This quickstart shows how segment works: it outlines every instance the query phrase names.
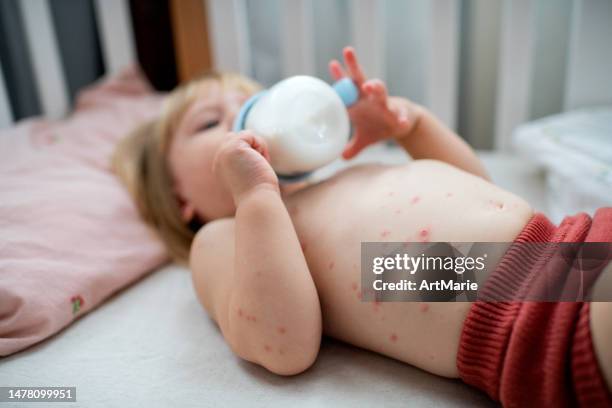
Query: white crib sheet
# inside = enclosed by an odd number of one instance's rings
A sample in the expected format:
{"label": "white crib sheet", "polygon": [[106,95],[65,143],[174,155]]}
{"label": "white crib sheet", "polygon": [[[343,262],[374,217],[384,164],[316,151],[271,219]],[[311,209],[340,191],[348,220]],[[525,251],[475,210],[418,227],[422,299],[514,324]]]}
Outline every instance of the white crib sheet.
{"label": "white crib sheet", "polygon": [[[118,294],[104,304],[52,338],[25,351],[0,360],[0,386],[77,386],[77,403],[52,404],[56,406],[112,407],[177,406],[277,406],[289,404],[293,407],[320,406],[480,406],[495,405],[485,395],[458,381],[440,378],[394,360],[325,338],[317,363],[305,373],[290,378],[276,376],[257,366],[240,360],[232,354],[215,325],[211,322],[195,299],[188,270],[171,264],[159,270]],[[539,178],[527,167],[513,158],[482,155],[495,180],[503,186],[520,194],[535,193],[527,199],[540,210],[543,204],[537,195]],[[25,406],[16,402],[15,407]]]}

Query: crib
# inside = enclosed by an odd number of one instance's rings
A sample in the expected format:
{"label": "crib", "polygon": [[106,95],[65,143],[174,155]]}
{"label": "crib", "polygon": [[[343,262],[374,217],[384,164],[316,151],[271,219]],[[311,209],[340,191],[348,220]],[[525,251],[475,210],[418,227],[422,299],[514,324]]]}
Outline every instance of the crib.
{"label": "crib", "polygon": [[[178,81],[186,81],[211,68],[241,72],[269,85],[288,75],[307,74],[326,78],[326,60],[338,56],[341,45],[354,44],[369,76],[386,79],[391,92],[422,103],[479,149],[479,154],[497,184],[528,199],[536,209],[545,210],[544,179],[538,167],[519,158],[513,150],[512,133],[516,126],[536,118],[588,106],[612,103],[612,49],[607,41],[612,37],[612,2],[605,0],[565,0],[553,3],[546,0],[429,0],[399,1],[369,0],[164,0],[170,16]],[[217,329],[194,299],[189,274],[182,266],[169,264],[113,298],[51,339],[0,361],[0,386],[77,386],[77,401],[87,406],[264,406],[276,405],[309,406],[417,406],[492,406],[491,400],[460,382],[441,378],[380,356],[325,338],[317,363],[300,377],[282,378],[234,357]],[[55,120],[69,114],[72,102],[52,11],[53,0],[25,0],[2,3],[4,12],[12,7],[22,24],[41,115]],[[106,75],[113,75],[137,60],[139,46],[132,14],[139,0],[91,0]],[[10,127],[22,120],[11,96],[7,61],[0,60],[0,129]],[[404,163],[408,159],[402,150],[382,145],[369,148],[356,162]],[[342,165],[337,164],[324,170],[332,173]],[[552,31],[541,28],[554,22]]]}
{"label": "crib", "polygon": [[[170,0],[168,6],[171,17],[176,59],[180,80],[188,80],[207,68],[236,71],[254,77],[267,85],[289,75],[310,74],[328,79],[325,66],[327,59],[338,56],[341,45],[354,44],[369,76],[385,79],[391,91],[424,104],[477,148],[507,151],[511,149],[510,134],[518,124],[543,116],[581,107],[612,103],[612,86],[608,76],[612,69],[612,52],[605,40],[612,36],[612,5],[606,0],[567,0],[553,4],[539,0],[510,0],[501,2],[444,0],[394,2],[381,0],[295,0],[289,1],[267,0]],[[41,114],[59,118],[70,110],[66,79],[49,0],[26,0],[13,3],[23,23],[27,52],[30,56],[36,92],[41,104]],[[111,74],[138,59],[129,0],[92,0],[106,74]],[[0,128],[10,126],[14,119],[6,84],[0,68]]]}

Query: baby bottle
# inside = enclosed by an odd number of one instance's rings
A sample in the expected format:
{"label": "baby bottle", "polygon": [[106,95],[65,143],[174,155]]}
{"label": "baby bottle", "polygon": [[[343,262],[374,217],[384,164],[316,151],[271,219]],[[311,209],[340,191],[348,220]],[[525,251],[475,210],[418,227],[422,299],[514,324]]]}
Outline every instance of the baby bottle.
{"label": "baby bottle", "polygon": [[349,117],[346,108],[358,100],[358,90],[350,78],[345,78],[330,86],[320,79],[308,76],[294,76],[281,81],[270,88],[254,95],[243,105],[234,123],[234,131],[249,129],[266,139],[271,161],[271,165],[281,181],[288,182],[301,180],[314,170],[335,160],[341,153],[349,137],[350,129]]}

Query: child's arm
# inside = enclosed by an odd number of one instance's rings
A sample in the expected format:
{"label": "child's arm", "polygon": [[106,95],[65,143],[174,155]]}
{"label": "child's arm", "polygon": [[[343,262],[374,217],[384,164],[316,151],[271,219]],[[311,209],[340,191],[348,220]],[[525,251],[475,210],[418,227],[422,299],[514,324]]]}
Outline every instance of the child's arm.
{"label": "child's arm", "polygon": [[[461,138],[446,126],[430,112],[423,107],[419,107],[419,114],[412,131],[402,134],[397,135],[394,137],[397,143],[401,146],[415,159],[433,159],[442,161],[448,163],[466,171],[489,180],[488,175],[482,164],[471,147]],[[408,105],[413,103],[402,98],[398,103],[402,103]]]}
{"label": "child's arm", "polygon": [[194,242],[191,259],[195,288],[201,301],[219,325],[224,336],[234,352],[242,358],[257,363],[278,374],[290,375],[305,371],[314,361],[318,353],[322,331],[322,321],[318,295],[290,218],[280,196],[276,176],[264,158],[267,154],[262,140],[251,133],[243,132],[238,136],[233,135],[220,150],[215,161],[216,172],[230,189],[237,207],[235,221],[221,220],[204,227]]}
{"label": "child's arm", "polygon": [[388,97],[386,87],[381,80],[366,78],[358,62],[354,50],[350,47],[346,47],[343,52],[346,69],[336,60],[330,61],[330,72],[333,78],[337,80],[348,75],[359,89],[360,95],[358,101],[348,109],[355,131],[354,136],[343,151],[343,157],[348,160],[356,155],[367,146],[386,139],[395,139],[414,159],[434,159],[446,162],[478,176],[488,179],[484,167],[468,144],[452,131],[445,126],[433,115],[424,108],[404,98]]}

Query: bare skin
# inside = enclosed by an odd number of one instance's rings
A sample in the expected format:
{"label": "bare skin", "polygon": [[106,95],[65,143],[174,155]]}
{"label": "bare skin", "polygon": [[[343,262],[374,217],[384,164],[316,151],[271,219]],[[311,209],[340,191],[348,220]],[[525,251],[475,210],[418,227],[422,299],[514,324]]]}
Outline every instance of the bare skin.
{"label": "bare skin", "polygon": [[[208,222],[193,241],[190,264],[197,297],[218,325],[234,353],[281,375],[297,374],[308,368],[316,359],[322,333],[444,376],[457,378],[456,357],[463,322],[471,303],[370,303],[361,301],[359,253],[361,241],[513,241],[533,214],[527,202],[491,184],[480,162],[468,146],[427,111],[403,99],[388,97],[381,81],[365,79],[351,48],[345,51],[346,69],[334,60],[329,67],[335,79],[348,74],[361,90],[360,102],[349,111],[357,133],[342,154],[349,160],[370,144],[392,136],[416,161],[404,166],[354,166],[328,180],[290,194],[282,194],[276,176],[268,164],[265,141],[253,133],[227,134],[241,97],[211,88],[202,100],[216,100],[225,110],[219,119],[206,119],[206,106],[189,108],[178,128],[168,157],[186,222],[195,215]],[[592,308],[596,352],[610,381],[609,343],[596,339],[610,337],[611,326],[600,323],[601,307]]]}
{"label": "bare skin", "polygon": [[[291,274],[293,279],[299,279],[294,268],[304,258],[317,293],[310,293],[312,303],[319,301],[324,334],[397,359],[443,376],[457,377],[455,360],[461,328],[470,303],[370,303],[361,301],[360,242],[365,241],[420,241],[426,239],[433,241],[512,241],[532,215],[531,210],[523,200],[481,179],[440,162],[423,160],[401,167],[373,166],[353,167],[325,182],[309,187],[283,199],[291,218],[283,230],[291,239],[266,241],[267,230],[253,231],[258,238],[255,242],[245,242],[246,253],[258,254],[247,263],[265,276],[253,276],[245,292],[255,292],[259,286],[258,282],[270,278],[262,285],[270,290],[269,296],[282,300],[285,274]],[[229,302],[231,291],[239,290],[231,284],[237,278],[232,266],[240,249],[237,239],[251,233],[252,224],[241,224],[238,218],[217,221],[200,232],[193,247],[192,268],[196,289],[202,299],[213,298],[213,304],[204,303],[223,328],[233,318],[249,315],[256,316],[257,322],[247,321],[251,338],[260,338],[260,354],[256,349],[250,359],[266,366],[266,344],[275,352],[268,357],[283,360],[279,350],[286,348],[285,337],[294,332],[304,337],[303,320],[286,313],[286,304],[305,294],[299,293],[269,309],[263,305],[267,300],[244,293],[233,303]],[[261,259],[260,254],[289,254],[285,270],[270,270],[269,259]],[[266,196],[261,201],[274,201],[279,198]],[[286,327],[284,334],[277,331],[277,327]],[[314,315],[305,320],[319,320]]]}

